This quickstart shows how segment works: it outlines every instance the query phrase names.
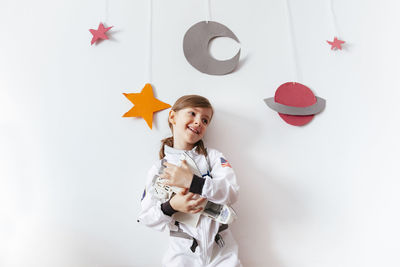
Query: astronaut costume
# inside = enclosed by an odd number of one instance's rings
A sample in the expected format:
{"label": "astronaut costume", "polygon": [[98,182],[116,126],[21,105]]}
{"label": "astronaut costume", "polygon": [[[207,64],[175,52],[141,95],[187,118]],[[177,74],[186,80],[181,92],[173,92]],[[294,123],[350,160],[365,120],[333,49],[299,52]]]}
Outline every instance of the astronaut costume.
{"label": "astronaut costume", "polygon": [[[175,212],[171,207],[168,200],[163,202],[155,197],[154,187],[152,185],[153,177],[158,174],[161,164],[160,160],[158,164],[154,164],[150,170],[147,177],[146,186],[141,203],[141,211],[138,218],[138,221],[149,227],[153,228],[159,231],[170,230],[170,238],[169,247],[163,258],[162,266],[167,267],[190,267],[205,266],[212,267],[216,266],[221,267],[240,267],[242,266],[238,257],[238,246],[227,226],[220,223],[206,216],[201,215],[196,228],[185,224],[176,222],[171,215]],[[196,152],[194,148],[188,151],[175,149],[165,145],[164,147],[165,159],[172,164],[179,165],[179,159],[183,153],[193,159],[203,177],[194,176],[189,191],[199,194],[208,200],[218,204],[226,204],[231,205],[237,201],[239,188],[237,184],[235,174],[229,163],[225,159],[222,153],[214,149],[207,149],[208,155],[207,157]]]}

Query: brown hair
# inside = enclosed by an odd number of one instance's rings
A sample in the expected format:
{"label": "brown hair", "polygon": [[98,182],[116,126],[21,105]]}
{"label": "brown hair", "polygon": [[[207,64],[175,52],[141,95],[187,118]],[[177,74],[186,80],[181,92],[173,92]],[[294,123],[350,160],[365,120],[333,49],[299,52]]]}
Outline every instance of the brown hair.
{"label": "brown hair", "polygon": [[[190,107],[195,107],[210,108],[212,112],[211,117],[212,117],[214,111],[208,99],[204,97],[197,95],[186,95],[179,98],[172,107],[171,110],[176,112],[182,109]],[[160,159],[164,158],[165,155],[164,150],[164,145],[169,145],[167,146],[173,147],[174,141],[172,136],[161,140],[161,148],[159,154]],[[203,155],[207,156],[207,152],[202,140],[200,140],[193,145],[196,146],[196,152]],[[172,124],[167,120],[172,133],[173,129]]]}

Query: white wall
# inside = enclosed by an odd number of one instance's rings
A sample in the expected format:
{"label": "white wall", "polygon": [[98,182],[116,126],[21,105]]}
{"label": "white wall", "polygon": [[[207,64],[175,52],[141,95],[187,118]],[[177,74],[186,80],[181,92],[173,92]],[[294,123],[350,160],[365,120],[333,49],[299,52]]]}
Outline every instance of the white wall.
{"label": "white wall", "polygon": [[[289,126],[261,100],[272,96],[279,85],[295,78],[285,1],[211,1],[212,19],[227,25],[241,40],[240,46],[233,41],[224,39],[213,41],[212,52],[217,58],[229,58],[241,47],[242,55],[239,69],[228,76],[211,76],[202,74],[187,64],[182,51],[182,37],[190,25],[205,19],[205,0],[154,1],[153,56],[153,84],[158,98],[171,104],[181,95],[195,93],[209,97],[217,111],[206,138],[207,144],[224,152],[236,171],[241,189],[240,201],[236,207],[240,217],[232,228],[240,247],[240,256],[245,266],[294,267],[352,267],[399,266],[398,249],[400,216],[398,211],[399,195],[399,116],[400,82],[398,78],[400,60],[398,3],[394,1],[333,0],[340,37],[347,42],[344,51],[331,52],[325,40],[333,38],[334,30],[327,0],[290,0],[300,69],[299,80],[328,101],[325,111],[304,127]],[[147,81],[147,35],[148,3],[144,1],[109,1],[108,24],[113,26],[110,40],[91,47],[89,28],[95,28],[105,13],[104,1],[20,1],[0,0],[0,7],[0,227],[0,266],[42,267],[59,266],[158,266],[166,246],[167,236],[144,227],[136,223],[146,172],[156,158],[160,139],[169,135],[166,119],[168,110],[155,114],[154,130],[150,131],[142,119],[120,118],[132,105],[121,93],[139,92]]]}

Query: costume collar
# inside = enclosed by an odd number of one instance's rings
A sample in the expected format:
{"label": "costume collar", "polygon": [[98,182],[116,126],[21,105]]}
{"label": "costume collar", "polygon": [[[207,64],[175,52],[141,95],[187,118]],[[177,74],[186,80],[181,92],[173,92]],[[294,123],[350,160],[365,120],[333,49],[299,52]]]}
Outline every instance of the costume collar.
{"label": "costume collar", "polygon": [[189,150],[182,150],[171,147],[167,145],[164,145],[164,153],[167,154],[181,154],[185,152],[194,153],[196,153],[196,149],[197,147],[196,145],[193,149]]}

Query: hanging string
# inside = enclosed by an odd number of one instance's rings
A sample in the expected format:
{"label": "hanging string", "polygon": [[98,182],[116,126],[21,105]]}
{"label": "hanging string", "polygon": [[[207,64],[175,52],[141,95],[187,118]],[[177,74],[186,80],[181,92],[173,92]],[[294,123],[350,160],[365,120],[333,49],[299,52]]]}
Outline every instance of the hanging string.
{"label": "hanging string", "polygon": [[339,39],[339,34],[337,22],[336,17],[333,6],[333,0],[329,0],[330,6],[330,10],[332,21],[335,37],[338,37]]}
{"label": "hanging string", "polygon": [[288,20],[289,28],[289,35],[290,41],[292,45],[292,56],[294,63],[295,80],[301,82],[300,71],[298,61],[298,57],[296,49],[294,32],[293,28],[293,21],[289,4],[289,0],[286,0],[286,4]]}
{"label": "hanging string", "polygon": [[151,83],[152,81],[152,52],[153,48],[152,41],[152,36],[153,12],[153,0],[148,0],[149,2],[149,13],[148,20],[149,18],[148,27],[148,83]]}
{"label": "hanging string", "polygon": [[210,0],[205,0],[206,4],[206,17],[205,21],[208,23],[211,19],[211,11],[210,4]]}
{"label": "hanging string", "polygon": [[[107,24],[108,19],[108,13],[109,5],[108,0],[105,0],[105,8],[103,20],[99,20],[104,24]],[[105,25],[107,26],[109,25]]]}

